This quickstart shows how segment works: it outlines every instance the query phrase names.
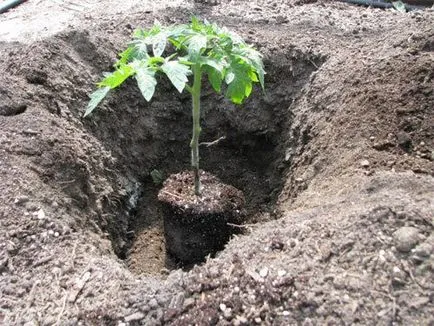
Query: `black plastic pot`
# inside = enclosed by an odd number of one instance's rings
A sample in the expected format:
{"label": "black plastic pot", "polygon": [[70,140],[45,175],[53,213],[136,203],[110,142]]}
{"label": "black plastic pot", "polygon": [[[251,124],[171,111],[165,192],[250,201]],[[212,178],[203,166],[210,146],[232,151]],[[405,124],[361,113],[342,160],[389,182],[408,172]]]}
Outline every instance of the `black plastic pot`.
{"label": "black plastic pot", "polygon": [[167,254],[183,265],[188,265],[204,261],[207,256],[222,250],[233,234],[239,232],[239,228],[232,225],[241,223],[245,219],[244,197],[241,191],[231,186],[223,184],[215,177],[202,172],[201,181],[204,188],[203,195],[199,197],[194,196],[193,181],[193,175],[187,172],[170,176],[166,181],[158,196],[162,206],[164,222],[164,230]]}

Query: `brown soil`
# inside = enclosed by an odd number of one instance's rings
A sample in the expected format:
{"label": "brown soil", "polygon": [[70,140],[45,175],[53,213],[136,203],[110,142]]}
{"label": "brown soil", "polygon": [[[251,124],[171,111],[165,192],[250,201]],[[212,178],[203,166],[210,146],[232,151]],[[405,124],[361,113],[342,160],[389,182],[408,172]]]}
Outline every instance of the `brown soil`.
{"label": "brown soil", "polygon": [[[0,16],[0,324],[76,325],[169,324],[177,325],[326,324],[431,325],[434,321],[434,64],[434,9],[404,14],[391,10],[369,9],[332,1],[223,0],[216,5],[181,0],[168,2],[125,0],[120,8],[118,1],[30,1]],[[235,236],[218,256],[187,272],[166,267],[161,214],[157,199],[158,188],[149,174],[156,169],[166,176],[189,167],[190,102],[188,95],[180,95],[163,79],[153,102],[146,104],[132,82],[110,97],[91,119],[81,119],[89,94],[102,71],[110,70],[114,59],[136,26],[150,26],[155,18],[165,24],[187,21],[192,13],[234,29],[265,54],[267,95],[263,97],[259,90],[240,109],[205,88],[203,99],[203,142],[227,137],[216,146],[202,151],[202,167],[245,193],[249,217],[248,233]]]}

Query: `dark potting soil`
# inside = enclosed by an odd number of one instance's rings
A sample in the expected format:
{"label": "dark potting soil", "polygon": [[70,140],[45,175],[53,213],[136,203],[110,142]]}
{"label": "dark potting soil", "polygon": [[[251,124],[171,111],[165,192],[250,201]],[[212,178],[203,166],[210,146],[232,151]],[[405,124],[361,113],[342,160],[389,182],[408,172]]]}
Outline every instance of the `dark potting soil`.
{"label": "dark potting soil", "polygon": [[216,177],[204,171],[200,171],[202,190],[201,196],[194,195],[193,172],[183,172],[171,175],[165,182],[158,195],[158,199],[162,203],[164,223],[164,230],[167,253],[177,261],[184,265],[195,263],[203,261],[207,255],[212,255],[223,248],[233,234],[240,230],[236,225],[246,218],[244,194],[234,187],[223,183]]}
{"label": "dark potting soil", "polygon": [[229,213],[235,216],[230,220],[239,221],[244,214],[243,212],[245,204],[244,196],[242,192],[234,187],[223,183],[216,177],[211,174],[204,171],[200,171],[200,177],[202,189],[201,197],[194,194],[193,174],[189,171],[185,171],[177,174],[173,174],[165,181],[163,186],[158,195],[158,199],[163,203],[168,204],[186,216],[188,215],[199,218],[205,214],[216,214]]}

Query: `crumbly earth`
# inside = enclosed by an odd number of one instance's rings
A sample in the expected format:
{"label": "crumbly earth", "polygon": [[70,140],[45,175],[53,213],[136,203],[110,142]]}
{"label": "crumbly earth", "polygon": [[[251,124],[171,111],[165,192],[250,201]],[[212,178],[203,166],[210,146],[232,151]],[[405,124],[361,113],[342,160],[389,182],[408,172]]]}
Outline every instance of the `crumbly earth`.
{"label": "crumbly earth", "polygon": [[194,218],[195,214],[198,218],[202,214],[220,214],[226,212],[230,215],[238,210],[238,216],[241,210],[244,210],[245,200],[242,192],[230,185],[222,183],[218,178],[211,174],[201,170],[199,171],[200,181],[201,195],[197,197],[194,193],[194,177],[192,171],[186,171],[169,176],[165,181],[161,190],[158,195],[158,200],[169,205],[175,211],[181,213],[182,216]]}
{"label": "crumbly earth", "polygon": [[[434,324],[434,9],[406,14],[354,6],[332,1],[223,0],[213,4],[188,1],[112,1],[40,1],[29,1],[0,17],[0,323],[7,325],[209,325],[289,325],[354,324],[387,325]],[[165,24],[187,21],[192,13],[227,26],[242,35],[265,55],[267,95],[257,93],[239,109],[207,90],[203,93],[205,142],[226,135],[226,140],[202,153],[202,167],[245,192],[251,217],[246,234],[235,236],[218,256],[188,271],[168,269],[164,262],[164,243],[160,242],[161,222],[155,201],[157,189],[149,175],[155,169],[167,175],[188,168],[188,151],[190,102],[187,96],[177,94],[164,79],[154,100],[147,105],[131,82],[110,97],[91,119],[81,119],[88,97],[102,71],[107,71],[136,26],[150,26],[156,18]]]}

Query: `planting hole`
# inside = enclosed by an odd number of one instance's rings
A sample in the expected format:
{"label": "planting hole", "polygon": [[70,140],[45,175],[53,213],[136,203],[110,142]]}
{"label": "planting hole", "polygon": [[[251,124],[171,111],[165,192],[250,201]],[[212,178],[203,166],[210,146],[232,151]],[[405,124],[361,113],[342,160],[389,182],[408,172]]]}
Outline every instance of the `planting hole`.
{"label": "planting hole", "polygon": [[[122,171],[130,181],[129,199],[125,201],[128,213],[119,214],[108,226],[115,251],[120,258],[124,259],[131,270],[136,273],[157,274],[167,269],[182,267],[166,255],[161,207],[157,199],[158,190],[163,186],[159,183],[170,175],[190,168],[189,145],[191,130],[191,101],[187,94],[179,95],[174,88],[163,80],[161,88],[150,103],[146,103],[136,91],[133,83],[128,83],[121,96],[111,96],[108,105],[112,110],[101,110],[91,118],[99,126],[91,131],[118,157]],[[205,87],[202,97],[202,142],[211,142],[224,136],[215,146],[201,146],[201,169],[211,173],[222,181],[244,191],[248,215],[247,224],[275,218],[274,205],[280,192],[284,176],[289,170],[291,161],[286,154],[289,144],[288,136],[291,126],[291,107],[310,76],[322,64],[322,59],[296,51],[281,53],[270,60],[265,60],[267,72],[265,97],[258,89],[240,108]]]}
{"label": "planting hole", "polygon": [[[38,71],[47,54],[53,57],[45,68],[49,73],[44,84],[31,84],[32,91],[24,94],[29,98],[38,99],[38,105],[51,120],[50,127],[69,135],[72,126],[82,135],[77,143],[62,143],[50,138],[43,142],[37,136],[31,141],[38,142],[38,156],[32,152],[32,159],[42,180],[59,190],[59,198],[68,210],[76,210],[81,218],[74,222],[81,228],[89,228],[99,234],[107,235],[116,254],[135,273],[158,274],[174,268],[188,267],[207,258],[199,257],[186,267],[166,255],[161,204],[157,198],[163,182],[172,174],[190,170],[190,145],[192,126],[192,97],[186,92],[180,94],[165,77],[158,77],[158,87],[151,101],[147,102],[139,92],[135,81],[127,80],[119,92],[113,91],[90,118],[81,119],[88,99],[90,85],[77,75],[77,64],[82,72],[91,67],[95,73],[110,70],[116,45],[90,46],[102,42],[86,33],[66,32],[56,38],[29,50],[40,59],[29,61],[21,71],[23,80],[28,80],[28,72]],[[275,204],[291,169],[292,134],[298,134],[292,127],[292,112],[306,85],[325,58],[291,47],[279,49],[274,48],[264,55],[265,74],[265,94],[257,87],[241,107],[232,103],[203,83],[201,98],[201,127],[200,168],[218,178],[223,183],[242,190],[245,200],[246,217],[243,224],[252,224],[277,218]],[[82,61],[81,43],[92,51],[92,61]],[[61,42],[65,54],[60,56],[51,42]],[[249,228],[241,223],[233,227],[239,233],[248,232]],[[172,194],[182,193],[183,189],[172,188]],[[219,245],[209,254],[214,255],[223,247]],[[40,52],[40,46],[46,46],[46,54]],[[309,141],[309,137],[303,135],[303,141]],[[90,145],[83,148],[82,143]],[[81,87],[75,86],[81,81]]]}

